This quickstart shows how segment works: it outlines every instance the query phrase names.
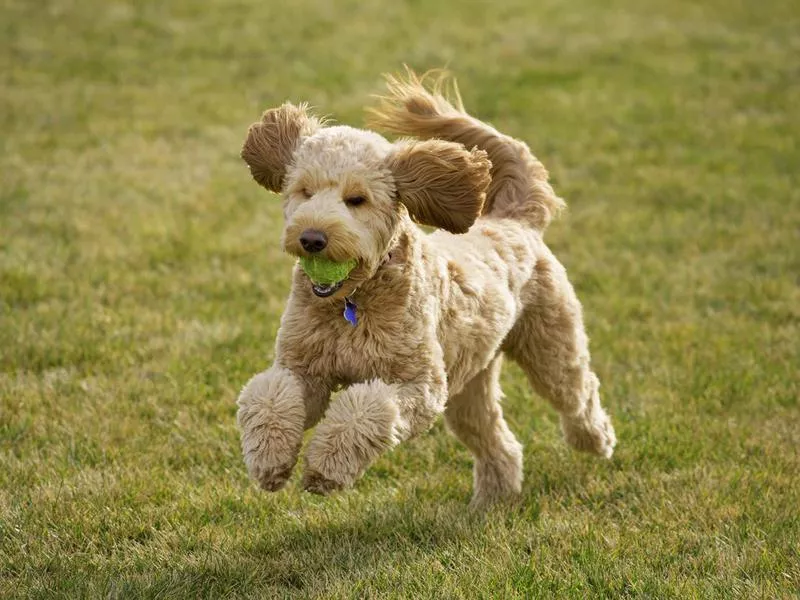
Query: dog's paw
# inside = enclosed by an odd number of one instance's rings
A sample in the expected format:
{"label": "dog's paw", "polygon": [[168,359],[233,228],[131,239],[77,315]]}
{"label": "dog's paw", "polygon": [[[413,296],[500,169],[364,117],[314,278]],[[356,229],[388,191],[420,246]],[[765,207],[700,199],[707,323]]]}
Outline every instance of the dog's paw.
{"label": "dog's paw", "polygon": [[484,458],[476,460],[474,468],[474,494],[470,504],[471,509],[481,511],[495,505],[513,505],[520,499],[523,475],[522,466],[522,446],[513,437],[506,440],[506,446],[501,450],[497,450]]}
{"label": "dog's paw", "polygon": [[277,491],[283,488],[288,480],[297,461],[301,437],[295,442],[288,443],[287,439],[274,437],[274,431],[267,428],[258,428],[242,432],[242,445],[244,452],[244,461],[249,475],[265,491]]}
{"label": "dog's paw", "polygon": [[344,484],[329,479],[317,472],[312,470],[306,470],[303,477],[303,489],[311,493],[322,495],[328,495],[344,488]]}
{"label": "dog's paw", "polygon": [[514,508],[520,506],[522,502],[522,494],[518,491],[509,491],[499,494],[490,494],[476,491],[471,500],[468,507],[470,511],[478,513],[484,512],[496,507]]}
{"label": "dog's paw", "polygon": [[577,417],[568,417],[562,418],[562,427],[567,443],[577,450],[596,454],[607,459],[611,457],[617,442],[615,432],[608,416],[601,408],[593,410],[590,414],[583,414]]}
{"label": "dog's paw", "polygon": [[280,467],[269,467],[263,468],[257,467],[248,469],[251,478],[255,480],[263,490],[273,492],[282,489],[286,484],[290,476],[294,466],[294,462],[288,465]]}

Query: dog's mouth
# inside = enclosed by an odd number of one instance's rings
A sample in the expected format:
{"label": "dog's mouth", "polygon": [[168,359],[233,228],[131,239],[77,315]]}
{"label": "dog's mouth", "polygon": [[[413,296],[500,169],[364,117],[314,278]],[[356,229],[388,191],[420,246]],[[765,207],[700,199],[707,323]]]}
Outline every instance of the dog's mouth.
{"label": "dog's mouth", "polygon": [[325,298],[330,296],[337,292],[342,286],[345,280],[343,280],[336,283],[329,284],[317,283],[312,282],[312,290],[315,295],[322,298]]}

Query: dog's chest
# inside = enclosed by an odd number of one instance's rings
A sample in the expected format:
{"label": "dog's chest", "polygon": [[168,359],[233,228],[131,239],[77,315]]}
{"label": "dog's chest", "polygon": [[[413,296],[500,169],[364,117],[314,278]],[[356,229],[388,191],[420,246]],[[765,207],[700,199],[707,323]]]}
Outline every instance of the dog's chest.
{"label": "dog's chest", "polygon": [[357,324],[353,325],[341,314],[335,313],[320,315],[289,315],[282,325],[278,338],[278,351],[287,367],[312,377],[321,379],[330,383],[346,385],[357,382],[378,378],[388,382],[413,379],[419,372],[421,366],[415,351],[421,344],[421,336],[402,314],[389,314],[376,310],[366,310],[362,306],[357,311]]}

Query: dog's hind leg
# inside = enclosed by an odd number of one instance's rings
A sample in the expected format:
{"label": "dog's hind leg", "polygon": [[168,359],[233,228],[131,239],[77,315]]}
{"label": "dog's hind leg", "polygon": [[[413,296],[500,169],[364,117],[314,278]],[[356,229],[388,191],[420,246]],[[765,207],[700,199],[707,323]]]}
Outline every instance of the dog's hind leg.
{"label": "dog's hind leg", "polygon": [[445,421],[451,432],[474,454],[474,491],[471,507],[480,508],[499,501],[509,500],[518,496],[521,490],[522,474],[522,447],[508,427],[504,419],[500,402],[502,395],[499,383],[499,376],[502,356],[498,355],[487,367],[466,384],[463,389],[448,400],[445,411]]}
{"label": "dog's hind leg", "polygon": [[616,440],[614,430],[609,418],[600,403],[598,379],[590,367],[588,339],[584,330],[581,306],[561,264],[549,253],[538,260],[534,275],[524,296],[525,308],[503,344],[503,350],[521,366],[537,394],[547,399],[560,414],[562,427],[566,440],[572,447],[608,458],[612,455]]}

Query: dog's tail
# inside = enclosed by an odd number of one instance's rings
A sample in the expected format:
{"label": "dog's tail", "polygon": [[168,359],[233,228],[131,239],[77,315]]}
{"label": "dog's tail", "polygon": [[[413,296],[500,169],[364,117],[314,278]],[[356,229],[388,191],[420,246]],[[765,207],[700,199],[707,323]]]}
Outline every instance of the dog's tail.
{"label": "dog's tail", "polygon": [[463,107],[455,80],[442,71],[429,72],[420,77],[408,68],[405,76],[387,75],[388,95],[380,97],[379,106],[368,109],[369,125],[392,133],[423,138],[437,138],[460,143],[470,149],[476,147],[486,151],[492,164],[491,179],[482,214],[518,219],[542,231],[565,206],[565,202],[555,194],[548,181],[548,173],[542,164],[531,152],[526,144],[499,132],[489,125],[467,114]]}

